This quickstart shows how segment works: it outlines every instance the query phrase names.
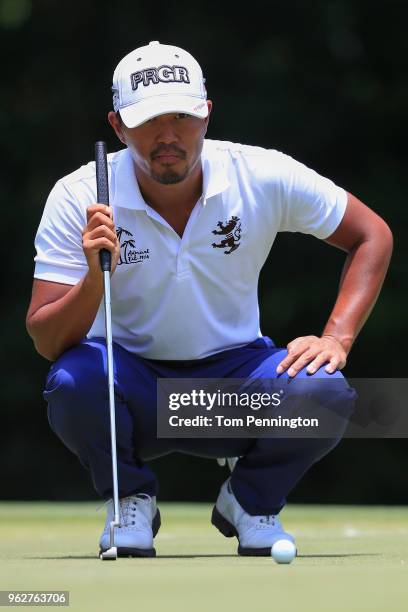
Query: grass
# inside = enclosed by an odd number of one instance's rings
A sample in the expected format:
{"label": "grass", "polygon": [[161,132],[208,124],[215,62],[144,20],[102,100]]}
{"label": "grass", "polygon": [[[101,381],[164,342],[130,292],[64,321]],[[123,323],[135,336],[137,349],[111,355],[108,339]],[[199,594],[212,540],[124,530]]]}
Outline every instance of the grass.
{"label": "grass", "polygon": [[236,556],[237,540],[224,538],[209,523],[211,507],[205,504],[160,504],[163,525],[156,539],[157,558],[153,559],[124,559],[102,562],[97,558],[97,544],[105,516],[104,507],[98,513],[94,503],[29,503],[1,502],[0,507],[0,590],[70,590],[70,610],[89,612],[109,610],[118,612],[134,609],[149,612],[197,611],[258,612],[265,610],[314,612],[367,611],[402,612],[408,609],[408,508],[376,507],[288,506],[282,516],[285,527],[296,536],[300,556],[290,566],[278,565],[270,558],[243,558]]}

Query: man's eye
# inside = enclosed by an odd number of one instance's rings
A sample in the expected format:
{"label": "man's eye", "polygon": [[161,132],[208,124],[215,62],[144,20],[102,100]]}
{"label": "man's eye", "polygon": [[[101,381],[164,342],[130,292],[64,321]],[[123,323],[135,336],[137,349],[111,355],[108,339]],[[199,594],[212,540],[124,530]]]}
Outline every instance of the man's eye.
{"label": "man's eye", "polygon": [[178,113],[176,116],[177,119],[184,119],[188,117],[189,115],[186,113]]}

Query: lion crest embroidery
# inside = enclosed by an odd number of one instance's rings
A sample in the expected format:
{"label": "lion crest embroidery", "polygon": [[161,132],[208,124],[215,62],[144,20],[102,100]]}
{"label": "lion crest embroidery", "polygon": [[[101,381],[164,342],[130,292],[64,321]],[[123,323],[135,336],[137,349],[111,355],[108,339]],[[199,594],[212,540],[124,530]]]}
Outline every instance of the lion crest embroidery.
{"label": "lion crest embroidery", "polygon": [[223,252],[229,254],[236,250],[240,246],[241,230],[241,223],[239,217],[235,216],[233,216],[225,223],[220,221],[216,224],[219,229],[212,230],[212,234],[226,236],[218,243],[212,242],[212,248],[221,248],[228,249]]}

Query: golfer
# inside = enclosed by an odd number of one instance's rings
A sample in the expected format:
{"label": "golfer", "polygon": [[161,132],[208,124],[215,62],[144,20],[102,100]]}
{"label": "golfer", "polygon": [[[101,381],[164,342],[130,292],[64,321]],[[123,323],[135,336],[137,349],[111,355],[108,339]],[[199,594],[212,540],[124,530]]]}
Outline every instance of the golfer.
{"label": "golfer", "polygon": [[[199,64],[186,50],[153,41],[122,58],[113,75],[113,109],[107,119],[124,148],[108,156],[111,206],[96,202],[95,164],[91,162],[58,181],[49,195],[36,237],[35,270],[32,297],[27,316],[27,327],[38,352],[52,362],[44,391],[51,428],[90,472],[96,492],[107,501],[113,495],[103,307],[103,281],[98,252],[105,248],[113,255],[111,280],[120,512],[121,526],[115,537],[119,555],[154,556],[154,539],[161,522],[156,502],[157,484],[147,461],[174,451],[209,457],[240,457],[229,479],[222,485],[211,520],[225,536],[237,535],[240,555],[269,555],[274,541],[294,538],[282,528],[279,515],[291,490],[308,469],[338,444],[345,429],[332,438],[168,439],[156,437],[156,383],[158,378],[309,378],[308,392],[319,401],[327,378],[338,378],[343,392],[324,400],[347,418],[353,410],[354,394],[341,374],[354,341],[370,313],[379,294],[391,256],[393,235],[384,221],[354,196],[290,157],[276,150],[205,139],[212,108]],[[337,297],[320,337],[308,334],[293,339],[282,349],[260,331],[257,295],[258,276],[278,232],[303,232],[347,252]],[[111,500],[107,505],[107,521],[99,542],[102,551],[109,547],[109,525],[113,511]],[[291,273],[284,260],[275,260],[277,274]]]}

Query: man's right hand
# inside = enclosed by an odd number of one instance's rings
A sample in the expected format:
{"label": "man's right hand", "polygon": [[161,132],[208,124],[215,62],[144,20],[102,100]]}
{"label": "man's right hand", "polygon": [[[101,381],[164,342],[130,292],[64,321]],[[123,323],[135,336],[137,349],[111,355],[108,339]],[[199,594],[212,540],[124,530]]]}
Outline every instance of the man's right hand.
{"label": "man's right hand", "polygon": [[117,237],[113,220],[112,208],[102,204],[95,204],[87,207],[87,224],[82,233],[83,250],[87,260],[89,272],[92,276],[101,274],[101,269],[99,255],[100,249],[107,249],[111,254],[111,275],[115,270],[119,259],[120,251],[120,246]]}

